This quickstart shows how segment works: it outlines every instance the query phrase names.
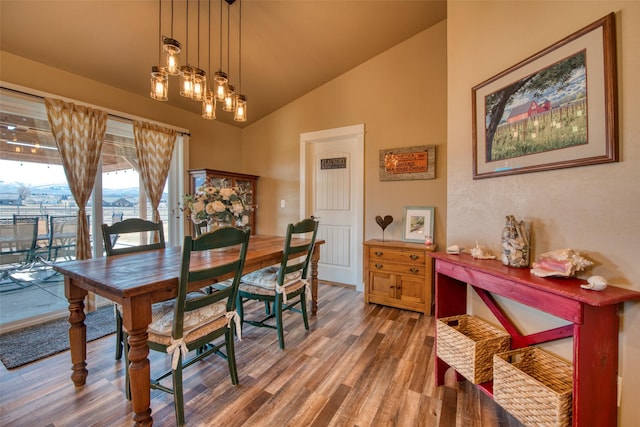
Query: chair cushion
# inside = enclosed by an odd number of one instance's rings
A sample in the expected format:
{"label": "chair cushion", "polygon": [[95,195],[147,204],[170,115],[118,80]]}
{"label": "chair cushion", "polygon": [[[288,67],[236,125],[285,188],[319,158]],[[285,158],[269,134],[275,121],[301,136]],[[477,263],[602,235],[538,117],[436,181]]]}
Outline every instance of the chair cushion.
{"label": "chair cushion", "polygon": [[[225,318],[226,310],[226,299],[192,311],[184,312],[183,336],[187,336],[191,332],[196,329],[200,328],[220,318]],[[170,300],[152,305],[152,322],[148,328],[148,333],[151,334],[171,337],[174,318],[175,300]],[[186,298],[190,300],[202,297],[201,293],[189,293]]]}
{"label": "chair cushion", "polygon": [[[248,284],[240,283],[239,290],[244,293],[262,295],[275,296],[276,293],[275,289],[268,289],[261,287]],[[305,286],[306,282],[298,280],[286,286],[286,293],[290,294],[291,293]]]}
{"label": "chair cushion", "polygon": [[[241,280],[241,289],[243,285],[250,285],[252,286],[275,291],[277,283],[277,276],[280,266],[281,265],[273,265],[257,271],[244,275]],[[287,288],[301,281],[301,271],[296,271],[285,275],[284,282],[284,287]]]}

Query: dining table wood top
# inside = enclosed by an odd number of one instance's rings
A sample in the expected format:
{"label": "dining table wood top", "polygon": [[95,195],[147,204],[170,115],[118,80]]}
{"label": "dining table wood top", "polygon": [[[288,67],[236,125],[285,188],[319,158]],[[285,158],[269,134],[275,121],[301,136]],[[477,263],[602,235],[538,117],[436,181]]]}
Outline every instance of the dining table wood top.
{"label": "dining table wood top", "polygon": [[[63,262],[53,265],[53,269],[72,279],[83,281],[85,288],[120,304],[123,299],[145,294],[158,294],[158,298],[153,298],[154,301],[166,300],[166,292],[175,294],[178,283],[178,274],[181,262],[181,247],[168,247],[164,249],[107,257],[93,258],[88,260]],[[245,274],[274,264],[275,259],[282,256],[285,238],[283,236],[251,235],[243,272]],[[240,247],[218,251],[214,250],[193,255],[192,264],[196,269],[198,264],[207,265],[229,262],[236,257]],[[323,244],[324,240],[316,240],[316,246]],[[304,239],[292,239],[293,243],[297,240],[304,241]]]}

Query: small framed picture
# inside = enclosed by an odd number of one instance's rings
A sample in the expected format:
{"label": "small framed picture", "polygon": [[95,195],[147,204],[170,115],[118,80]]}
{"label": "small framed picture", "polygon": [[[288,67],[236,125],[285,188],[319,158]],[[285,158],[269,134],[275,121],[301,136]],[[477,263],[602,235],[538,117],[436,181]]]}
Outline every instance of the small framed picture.
{"label": "small framed picture", "polygon": [[403,231],[401,241],[425,243],[430,246],[433,244],[434,240],[433,229],[434,231],[434,207],[404,207],[403,220]]}

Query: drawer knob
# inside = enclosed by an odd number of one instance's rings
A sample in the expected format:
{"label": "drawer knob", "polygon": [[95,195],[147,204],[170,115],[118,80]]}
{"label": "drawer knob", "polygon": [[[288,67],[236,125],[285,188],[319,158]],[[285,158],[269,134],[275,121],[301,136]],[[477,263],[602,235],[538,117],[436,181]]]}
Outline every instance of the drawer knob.
{"label": "drawer knob", "polygon": [[375,251],[375,255],[379,257],[383,255],[383,252],[381,251]]}
{"label": "drawer knob", "polygon": [[419,272],[420,270],[418,268],[412,267],[409,271],[414,274],[420,273]]}
{"label": "drawer knob", "polygon": [[415,254],[411,254],[410,257],[412,260],[416,260],[419,259],[419,256]]}
{"label": "drawer knob", "polygon": [[375,267],[379,269],[383,268],[383,265],[379,263],[377,263],[376,262]]}

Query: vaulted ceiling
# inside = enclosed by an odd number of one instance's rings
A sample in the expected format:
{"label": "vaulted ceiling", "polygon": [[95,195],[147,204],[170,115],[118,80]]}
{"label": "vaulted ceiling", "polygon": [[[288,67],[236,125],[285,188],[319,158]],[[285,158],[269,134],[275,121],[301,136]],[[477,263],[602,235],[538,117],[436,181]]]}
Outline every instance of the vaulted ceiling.
{"label": "vaulted ceiling", "polygon": [[[244,123],[233,122],[232,114],[218,111],[218,120],[241,128],[250,124],[373,57],[446,18],[446,0],[356,0],[352,1],[322,0],[242,0],[242,68],[241,91],[248,97],[248,121]],[[170,36],[173,22],[173,37],[186,46],[188,29],[189,41],[182,53],[182,63],[188,50],[188,64],[198,65],[207,72],[216,70],[220,64],[220,0],[173,0],[173,21],[171,17],[172,1],[166,0],[0,0],[0,46],[2,50],[148,97],[150,68],[158,63],[159,41],[159,8],[162,7],[162,34]],[[223,69],[229,73],[230,82],[238,86],[237,32],[239,0],[229,8],[230,32],[230,66],[227,65],[227,5],[223,2]],[[178,77],[170,77],[169,104],[200,114],[201,104],[178,95]],[[198,10],[200,10],[200,38],[197,37]],[[209,37],[209,5],[211,9],[211,33]],[[189,16],[187,27],[187,5]]]}

